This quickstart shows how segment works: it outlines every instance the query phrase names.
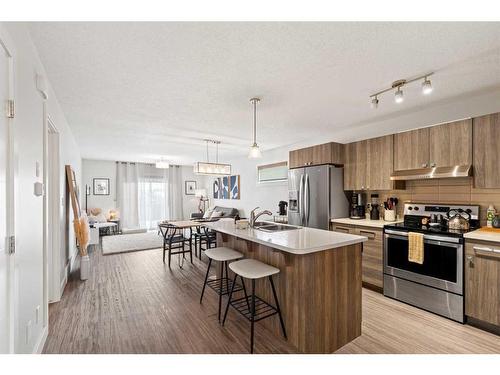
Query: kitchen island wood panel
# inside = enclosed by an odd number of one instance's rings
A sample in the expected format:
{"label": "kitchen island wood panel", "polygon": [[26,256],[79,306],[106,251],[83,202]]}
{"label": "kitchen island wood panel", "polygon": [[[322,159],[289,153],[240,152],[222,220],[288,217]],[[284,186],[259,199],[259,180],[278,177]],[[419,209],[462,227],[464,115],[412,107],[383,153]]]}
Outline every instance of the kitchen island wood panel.
{"label": "kitchen island wood panel", "polygon": [[[218,232],[217,237],[218,245],[232,248],[243,253],[246,258],[256,259],[280,269],[280,273],[274,277],[279,301],[285,323],[289,342],[302,353],[331,353],[361,335],[361,243],[307,254],[295,254],[279,250],[272,247]],[[272,293],[267,279],[256,281],[256,294],[268,302],[273,302]],[[276,335],[281,336],[278,316],[258,322],[265,325]],[[228,319],[237,312],[231,308]]]}

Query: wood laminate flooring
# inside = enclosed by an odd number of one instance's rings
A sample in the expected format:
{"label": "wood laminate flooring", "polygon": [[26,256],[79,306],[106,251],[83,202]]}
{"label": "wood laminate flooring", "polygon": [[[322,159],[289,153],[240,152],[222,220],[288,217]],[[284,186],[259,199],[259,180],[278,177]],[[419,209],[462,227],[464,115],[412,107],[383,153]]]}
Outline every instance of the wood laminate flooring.
{"label": "wood laminate flooring", "polygon": [[[232,310],[229,314],[224,328],[217,321],[218,296],[207,287],[203,304],[198,303],[207,264],[196,259],[192,265],[186,258],[183,270],[179,268],[176,255],[172,260],[172,269],[163,264],[161,250],[151,250],[103,256],[99,247],[91,255],[91,278],[83,283],[76,274],[70,277],[61,301],[50,305],[49,314],[49,332],[43,353],[247,353],[249,344],[249,322]],[[375,292],[363,289],[363,314],[362,335],[342,348],[336,353],[500,353],[500,337],[470,326],[460,324],[387,298]],[[283,339],[273,334],[260,324],[256,322],[255,353],[295,353],[296,349]]]}

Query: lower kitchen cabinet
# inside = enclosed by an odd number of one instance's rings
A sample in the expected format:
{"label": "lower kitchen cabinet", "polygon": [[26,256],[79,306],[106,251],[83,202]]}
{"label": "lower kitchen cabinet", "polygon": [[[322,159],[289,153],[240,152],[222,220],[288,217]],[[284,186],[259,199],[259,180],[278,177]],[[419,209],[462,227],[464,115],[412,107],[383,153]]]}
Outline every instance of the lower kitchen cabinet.
{"label": "lower kitchen cabinet", "polygon": [[363,243],[362,264],[362,280],[364,286],[378,291],[382,291],[383,285],[383,230],[375,228],[348,225],[342,224],[332,223],[332,230],[337,232],[365,236],[369,240]]}
{"label": "lower kitchen cabinet", "polygon": [[466,240],[465,279],[465,312],[466,316],[494,325],[500,326],[500,245],[495,243],[480,241],[472,241]]}

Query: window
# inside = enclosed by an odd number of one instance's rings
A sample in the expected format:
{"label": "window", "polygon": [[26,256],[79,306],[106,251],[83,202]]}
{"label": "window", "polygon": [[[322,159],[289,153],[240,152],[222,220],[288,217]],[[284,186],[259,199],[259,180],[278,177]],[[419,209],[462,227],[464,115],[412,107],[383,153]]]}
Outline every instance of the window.
{"label": "window", "polygon": [[258,182],[261,183],[287,181],[288,177],[288,164],[286,161],[271,164],[263,165],[257,167]]}

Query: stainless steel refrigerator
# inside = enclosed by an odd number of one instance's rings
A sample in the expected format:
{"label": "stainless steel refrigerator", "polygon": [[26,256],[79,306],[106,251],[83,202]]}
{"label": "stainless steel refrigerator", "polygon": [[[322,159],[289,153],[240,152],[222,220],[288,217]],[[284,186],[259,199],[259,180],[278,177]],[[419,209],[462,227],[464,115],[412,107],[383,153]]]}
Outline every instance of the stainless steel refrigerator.
{"label": "stainless steel refrigerator", "polygon": [[288,189],[289,193],[288,220],[289,224],[329,230],[330,220],[334,218],[349,217],[349,203],[343,189],[343,168],[336,167],[331,165],[321,165],[294,169],[290,169],[288,173]]}

